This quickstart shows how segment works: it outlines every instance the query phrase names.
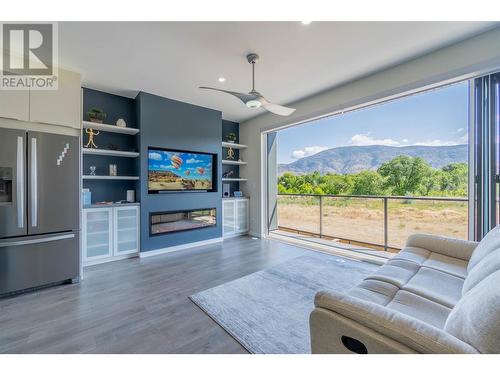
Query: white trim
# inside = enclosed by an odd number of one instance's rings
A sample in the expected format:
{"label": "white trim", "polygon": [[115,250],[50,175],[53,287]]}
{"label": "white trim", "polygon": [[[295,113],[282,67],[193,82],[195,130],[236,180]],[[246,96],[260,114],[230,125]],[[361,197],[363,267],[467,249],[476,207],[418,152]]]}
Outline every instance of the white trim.
{"label": "white trim", "polygon": [[249,146],[242,144],[226,142],[222,142],[222,147],[226,148],[241,149],[246,148]]}
{"label": "white trim", "polygon": [[189,243],[180,245],[162,248],[149,251],[144,251],[139,253],[139,257],[144,258],[164,254],[182,250],[196,247],[219,243],[223,241],[223,237],[217,237],[217,238]]}
{"label": "white trim", "polygon": [[123,254],[115,256],[104,258],[87,261],[83,263],[83,267],[91,266],[95,265],[100,264],[117,261],[131,258],[138,257],[140,253],[134,252],[136,253]]}
{"label": "white trim", "polygon": [[82,121],[82,128],[86,128],[98,130],[108,132],[119,133],[133,135],[137,134],[140,130],[136,128],[126,127],[120,127],[116,125],[103,124],[90,122],[91,121]]}

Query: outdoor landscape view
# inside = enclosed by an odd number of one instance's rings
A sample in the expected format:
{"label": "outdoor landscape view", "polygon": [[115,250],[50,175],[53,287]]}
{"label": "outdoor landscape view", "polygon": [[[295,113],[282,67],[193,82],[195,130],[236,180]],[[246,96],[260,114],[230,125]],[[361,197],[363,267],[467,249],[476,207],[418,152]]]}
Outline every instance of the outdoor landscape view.
{"label": "outdoor landscape view", "polygon": [[[434,233],[467,239],[468,148],[467,143],[468,113],[468,87],[465,82],[317,121],[280,131],[278,135],[278,225],[281,230],[297,230],[326,237],[377,245],[394,249],[401,248],[409,235],[418,232]],[[386,226],[383,215],[387,215]]]}

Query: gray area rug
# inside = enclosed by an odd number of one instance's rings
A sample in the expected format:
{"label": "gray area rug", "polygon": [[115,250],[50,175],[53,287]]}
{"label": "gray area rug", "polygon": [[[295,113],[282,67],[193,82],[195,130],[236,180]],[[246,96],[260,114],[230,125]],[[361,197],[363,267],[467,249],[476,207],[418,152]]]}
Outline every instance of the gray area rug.
{"label": "gray area rug", "polygon": [[340,291],[346,291],[358,283],[366,276],[376,270],[378,266],[373,264],[351,260],[321,253],[299,257],[276,266],[192,295],[190,299],[195,303],[250,352],[262,354],[310,353],[309,315],[314,306],[314,296],[318,291],[332,289]]}

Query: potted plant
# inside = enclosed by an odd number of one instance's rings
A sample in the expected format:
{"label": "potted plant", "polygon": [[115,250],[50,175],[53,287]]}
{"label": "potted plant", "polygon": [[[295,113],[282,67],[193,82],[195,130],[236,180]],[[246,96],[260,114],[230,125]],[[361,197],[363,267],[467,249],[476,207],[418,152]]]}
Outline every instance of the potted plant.
{"label": "potted plant", "polygon": [[87,113],[88,116],[90,121],[96,123],[103,123],[106,117],[106,114],[102,109],[98,108],[91,108]]}
{"label": "potted plant", "polygon": [[231,143],[235,143],[235,142],[237,138],[235,133],[233,132],[230,133],[226,136],[227,142]]}

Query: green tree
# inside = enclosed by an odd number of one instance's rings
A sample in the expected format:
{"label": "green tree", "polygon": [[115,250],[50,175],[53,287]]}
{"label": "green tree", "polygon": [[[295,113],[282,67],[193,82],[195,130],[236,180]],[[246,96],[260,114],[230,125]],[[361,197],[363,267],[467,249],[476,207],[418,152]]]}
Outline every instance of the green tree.
{"label": "green tree", "polygon": [[382,176],[378,172],[374,171],[362,171],[354,176],[354,185],[352,191],[352,195],[382,195],[384,192],[384,180]]}
{"label": "green tree", "polygon": [[417,191],[423,178],[428,172],[431,167],[425,160],[419,157],[412,157],[404,155],[400,155],[389,161],[384,163],[379,167],[378,172],[381,176],[385,178],[385,187],[391,190],[393,195],[399,195],[401,196],[413,193]]}

